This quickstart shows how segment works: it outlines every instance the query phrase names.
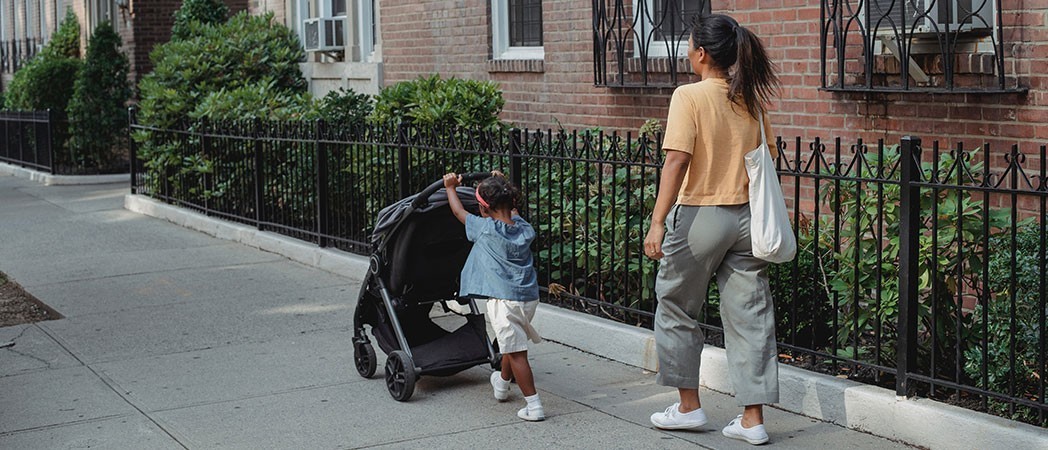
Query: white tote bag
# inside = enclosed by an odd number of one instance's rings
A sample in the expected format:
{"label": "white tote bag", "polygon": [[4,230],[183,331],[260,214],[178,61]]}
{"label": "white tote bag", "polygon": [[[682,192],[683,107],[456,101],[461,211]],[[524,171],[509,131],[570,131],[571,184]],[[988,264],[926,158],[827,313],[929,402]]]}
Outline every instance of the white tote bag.
{"label": "white tote bag", "polygon": [[795,257],[797,248],[796,239],[790,223],[786,206],[774,163],[768,147],[763,121],[762,113],[759,118],[761,142],[757,148],[745,155],[745,164],[749,180],[749,196],[750,200],[752,253],[755,257],[774,263],[782,263],[790,261]]}

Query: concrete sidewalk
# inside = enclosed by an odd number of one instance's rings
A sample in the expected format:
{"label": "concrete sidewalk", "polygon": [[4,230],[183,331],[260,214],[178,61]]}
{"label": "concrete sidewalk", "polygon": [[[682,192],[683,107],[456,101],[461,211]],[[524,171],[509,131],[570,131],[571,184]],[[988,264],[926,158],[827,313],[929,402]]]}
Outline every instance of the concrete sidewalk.
{"label": "concrete sidewalk", "polygon": [[[334,274],[305,266],[281,257],[123,210],[126,185],[78,186],[44,186],[12,177],[0,177],[0,269],[67,318],[0,329],[0,341],[16,341],[14,348],[0,350],[0,448],[466,448],[470,447],[543,448],[749,448],[747,444],[723,438],[719,429],[739,412],[731,397],[705,390],[702,401],[712,421],[703,432],[663,432],[652,428],[647,417],[675,400],[674,392],[656,385],[652,373],[549,342],[536,346],[532,354],[537,381],[549,418],[543,423],[524,423],[514,416],[522,401],[518,394],[508,404],[493,401],[487,379],[490,370],[482,365],[448,378],[422,377],[410,402],[399,403],[390,398],[381,377],[383,356],[375,379],[361,379],[353,369],[350,342],[355,298],[363,273]],[[773,446],[785,448],[905,448],[901,444],[773,408],[766,411]]]}

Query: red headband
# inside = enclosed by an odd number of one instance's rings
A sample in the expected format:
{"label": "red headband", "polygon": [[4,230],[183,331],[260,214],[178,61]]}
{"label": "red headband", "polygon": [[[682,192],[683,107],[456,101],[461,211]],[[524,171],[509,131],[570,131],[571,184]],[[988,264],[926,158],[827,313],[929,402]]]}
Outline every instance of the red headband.
{"label": "red headband", "polygon": [[483,206],[490,209],[490,205],[482,198],[480,193],[478,188],[478,190],[475,190],[475,196],[479,203]]}

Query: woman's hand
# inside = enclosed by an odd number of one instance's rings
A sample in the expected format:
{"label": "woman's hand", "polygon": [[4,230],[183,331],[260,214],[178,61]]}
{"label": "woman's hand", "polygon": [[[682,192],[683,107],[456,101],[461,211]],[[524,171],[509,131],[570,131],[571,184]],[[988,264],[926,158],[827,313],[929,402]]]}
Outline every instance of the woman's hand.
{"label": "woman's hand", "polygon": [[444,185],[447,190],[452,190],[459,186],[461,182],[461,177],[455,173],[446,173],[443,178]]}
{"label": "woman's hand", "polygon": [[660,260],[664,255],[661,248],[665,234],[665,229],[663,224],[653,224],[649,229],[649,230],[644,241],[644,251],[645,255],[654,260]]}

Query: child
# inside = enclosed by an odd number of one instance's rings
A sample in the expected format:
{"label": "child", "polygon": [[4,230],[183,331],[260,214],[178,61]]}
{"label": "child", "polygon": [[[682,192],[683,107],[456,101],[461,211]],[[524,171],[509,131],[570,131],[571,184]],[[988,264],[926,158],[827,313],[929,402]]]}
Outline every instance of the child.
{"label": "child", "polygon": [[[531,225],[518,215],[516,208],[519,190],[496,170],[491,177],[481,182],[476,189],[476,196],[480,206],[481,217],[467,213],[457,195],[448,195],[449,204],[455,216],[465,225],[466,237],[474,244],[462,271],[459,296],[487,297],[487,312],[502,354],[502,371],[493,372],[490,378],[496,400],[502,401],[509,398],[510,381],[514,376],[527,404],[517,414],[519,418],[529,421],[541,421],[545,419],[544,411],[535,387],[532,371],[527,356],[528,340],[538,343],[542,339],[530,323],[538,304],[538,286],[530,246],[536,235]],[[442,178],[447,192],[453,192],[461,180],[457,174],[449,173]]]}

